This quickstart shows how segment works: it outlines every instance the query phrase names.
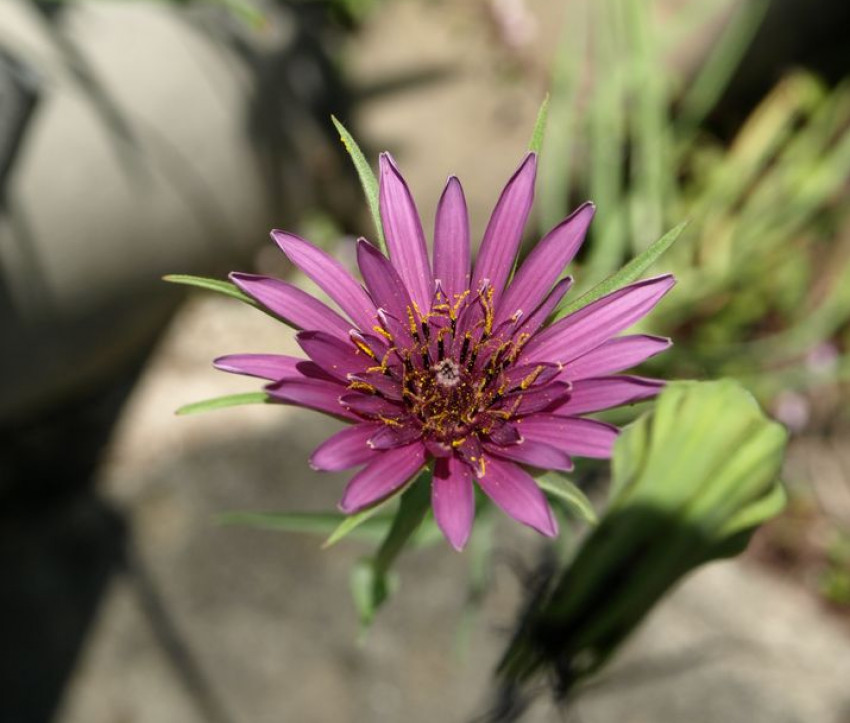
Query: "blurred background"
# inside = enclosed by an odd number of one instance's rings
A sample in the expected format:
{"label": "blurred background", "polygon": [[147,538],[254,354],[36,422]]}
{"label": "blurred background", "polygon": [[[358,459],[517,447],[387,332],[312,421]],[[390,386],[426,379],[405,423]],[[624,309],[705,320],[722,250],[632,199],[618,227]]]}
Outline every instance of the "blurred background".
{"label": "blurred background", "polygon": [[[166,272],[223,276],[232,268],[300,279],[267,240],[272,226],[297,231],[352,263],[355,236],[372,230],[354,171],[329,119],[332,112],[352,130],[368,154],[392,150],[416,197],[427,233],[447,174],[461,176],[470,206],[473,234],[479,238],[499,191],[524,153],[540,100],[552,92],[530,243],[587,197],[597,202],[598,214],[574,275],[582,289],[600,280],[684,218],[692,223],[656,269],[675,271],[680,283],[644,328],[674,337],[676,346],[644,371],[668,378],[738,377],[793,434],[785,478],[792,499],[786,512],[758,534],[745,557],[698,572],[658,609],[612,668],[569,712],[577,721],[846,722],[850,720],[850,424],[847,413],[850,337],[850,5],[844,0],[563,0],[310,0],[145,2],[0,0],[0,723],[183,723],[473,720],[489,706],[489,675],[530,585],[541,541],[508,523],[460,557],[441,544],[403,557],[400,589],[362,642],[348,590],[348,569],[369,548],[353,541],[321,552],[318,538],[218,525],[215,514],[231,510],[333,510],[346,476],[313,474],[305,459],[336,423],[287,407],[246,407],[175,419],[172,410],[187,402],[256,388],[255,382],[214,373],[210,359],[231,352],[296,352],[292,334],[263,315],[224,297],[185,292],[159,280]],[[542,695],[526,716],[531,721],[569,720]]]}

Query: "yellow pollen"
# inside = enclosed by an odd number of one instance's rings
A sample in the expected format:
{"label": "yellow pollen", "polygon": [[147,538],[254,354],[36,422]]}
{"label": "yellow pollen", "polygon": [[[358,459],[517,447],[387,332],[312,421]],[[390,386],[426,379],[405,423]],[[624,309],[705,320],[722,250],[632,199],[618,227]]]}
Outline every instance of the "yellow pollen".
{"label": "yellow pollen", "polygon": [[377,391],[375,387],[365,382],[358,380],[353,380],[348,384],[348,389],[364,391],[370,393],[374,393]]}
{"label": "yellow pollen", "polygon": [[352,337],[352,341],[359,350],[367,355],[373,359],[376,359],[375,355],[369,347],[362,341],[356,338]]}
{"label": "yellow pollen", "polygon": [[378,324],[372,327],[374,331],[387,339],[391,341],[393,338],[391,334]]}
{"label": "yellow pollen", "polygon": [[529,375],[524,378],[520,384],[521,389],[525,390],[529,388],[538,377],[543,369],[542,365],[535,368]]}

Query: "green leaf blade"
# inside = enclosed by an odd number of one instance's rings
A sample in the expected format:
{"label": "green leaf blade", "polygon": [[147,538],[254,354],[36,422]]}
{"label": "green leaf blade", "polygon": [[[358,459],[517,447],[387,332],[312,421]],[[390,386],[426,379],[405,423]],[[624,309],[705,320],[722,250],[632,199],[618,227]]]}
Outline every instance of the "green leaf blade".
{"label": "green leaf blade", "polygon": [[335,116],[330,117],[346,150],[351,158],[354,165],[366,197],[376,230],[379,246],[386,255],[387,249],[381,221],[379,199],[379,183],[373,171],[361,149],[351,134]]}
{"label": "green leaf blade", "polygon": [[[325,535],[334,531],[350,517],[341,513],[323,513],[301,512],[286,513],[238,511],[218,515],[216,519],[218,523],[230,526],[245,526],[264,530]],[[377,517],[370,515],[370,519],[361,520],[357,531],[349,530],[353,537],[361,540],[378,541],[386,532],[392,521],[391,516],[385,514]]]}
{"label": "green leaf blade", "polygon": [[589,524],[594,525],[598,523],[598,517],[591,502],[580,488],[567,478],[554,472],[548,472],[536,478],[537,485],[545,492],[563,502],[571,513]]}
{"label": "green leaf blade", "polygon": [[222,294],[256,307],[257,303],[250,297],[245,294],[234,284],[228,281],[190,275],[184,274],[171,274],[162,277],[165,282],[191,286]]}
{"label": "green leaf blade", "polygon": [[185,416],[229,407],[256,404],[262,404],[269,403],[269,396],[264,392],[252,392],[223,396],[184,405],[178,408],[175,412],[176,415]]}
{"label": "green leaf blade", "polygon": [[549,94],[547,93],[544,98],[538,111],[535,124],[529,144],[528,149],[531,152],[539,155],[542,148],[545,135],[548,116]]}
{"label": "green leaf blade", "polygon": [[359,528],[370,520],[386,503],[386,502],[351,515],[342,515],[342,518],[332,531],[322,545],[322,549],[326,549],[334,545],[345,537],[353,533]]}
{"label": "green leaf blade", "polygon": [[374,557],[362,560],[352,573],[351,586],[355,604],[360,616],[361,625],[365,628],[369,626],[378,610],[396,586],[390,570],[396,559],[420,527],[430,507],[431,470],[427,469],[421,473],[401,493],[399,506],[394,518]]}
{"label": "green leaf blade", "polygon": [[592,288],[573,302],[564,305],[556,310],[554,318],[556,320],[573,313],[604,296],[637,280],[663,253],[667,251],[678,238],[690,221],[686,221],[681,223],[652,244],[644,251],[616,272]]}

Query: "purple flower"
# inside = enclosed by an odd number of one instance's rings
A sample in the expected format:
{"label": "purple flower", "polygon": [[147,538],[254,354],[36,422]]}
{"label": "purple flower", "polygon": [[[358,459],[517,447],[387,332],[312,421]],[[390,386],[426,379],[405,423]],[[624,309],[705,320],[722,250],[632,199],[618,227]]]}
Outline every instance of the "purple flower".
{"label": "purple flower", "polygon": [[287,257],[335,301],[341,314],[285,281],[238,272],[230,279],[257,302],[300,330],[296,338],[308,359],[262,354],[235,355],[216,359],[218,369],[271,380],[266,389],[271,399],[320,411],[351,423],[317,448],[309,460],[316,470],[342,470],[362,466],[346,486],[339,508],[347,514],[367,508],[403,488],[429,460],[433,460],[432,504],[436,522],[455,549],[465,546],[474,518],[474,483],[510,516],[548,536],[557,535],[557,523],[540,489],[525,467],[570,471],[573,456],[608,458],[619,429],[581,415],[655,396],[663,385],[661,381],[616,374],[669,347],[669,339],[643,335],[615,336],[647,314],[675,282],[669,274],[626,286],[547,326],[546,322],[571,285],[571,277],[558,278],[579,249],[595,210],[588,202],[543,237],[508,284],[533,200],[537,158],[529,153],[504,189],[489,222],[475,264],[471,265],[467,208],[459,180],[450,177],[437,208],[432,266],[417,209],[405,182],[388,153],[380,158],[380,208],[390,259],[363,238],[358,242],[357,257],[364,287],[327,253],[293,234],[274,230],[271,235]]}

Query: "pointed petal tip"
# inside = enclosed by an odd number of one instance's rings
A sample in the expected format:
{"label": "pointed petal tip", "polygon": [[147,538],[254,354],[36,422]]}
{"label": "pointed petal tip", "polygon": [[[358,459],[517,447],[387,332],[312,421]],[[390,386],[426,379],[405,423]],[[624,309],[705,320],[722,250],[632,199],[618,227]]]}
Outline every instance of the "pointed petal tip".
{"label": "pointed petal tip", "polygon": [[514,177],[518,176],[523,173],[528,172],[536,176],[538,156],[537,152],[529,151],[524,157],[514,175]]}
{"label": "pointed petal tip", "polygon": [[212,360],[212,367],[220,371],[235,373],[241,373],[243,370],[237,365],[233,364],[233,359],[234,355],[223,355]]}
{"label": "pointed petal tip", "polygon": [[339,509],[342,513],[347,514],[353,514],[359,511],[356,506],[351,504],[344,499],[342,499],[337,505],[337,509]]}
{"label": "pointed petal tip", "polygon": [[559,532],[559,526],[550,508],[548,512],[548,519],[546,523],[537,528],[540,533],[547,537],[554,538],[558,536]]}
{"label": "pointed petal tip", "polygon": [[270,236],[274,242],[279,245],[284,242],[288,241],[290,234],[284,230],[278,229],[272,229],[270,232]]}
{"label": "pointed petal tip", "polygon": [[456,551],[460,553],[464,550],[469,538],[469,534],[468,533],[461,538],[454,539],[450,537],[446,536],[446,538],[452,548]]}
{"label": "pointed petal tip", "polygon": [[384,151],[379,154],[379,168],[382,174],[390,170],[400,176],[398,165],[392,155],[389,151]]}
{"label": "pointed petal tip", "polygon": [[667,287],[668,288],[672,288],[677,282],[676,277],[671,273],[665,273],[646,280],[648,281],[658,283]]}
{"label": "pointed petal tip", "polygon": [[386,258],[377,247],[364,237],[358,237],[356,244],[356,252],[359,265],[361,258],[366,256]]}
{"label": "pointed petal tip", "polygon": [[465,202],[465,195],[461,181],[456,175],[452,174],[447,177],[443,192],[441,195],[441,199],[445,199],[450,193],[459,195]]}
{"label": "pointed petal tip", "polygon": [[270,233],[271,238],[288,258],[291,251],[301,248],[308,247],[313,248],[314,244],[299,236],[293,233],[279,229],[273,229]]}
{"label": "pointed petal tip", "polygon": [[466,547],[472,531],[473,519],[470,519],[462,524],[452,524],[454,525],[441,524],[438,520],[438,525],[446,540],[453,549],[458,552],[462,552]]}
{"label": "pointed petal tip", "polygon": [[256,274],[233,271],[228,274],[228,279],[243,291],[247,293],[247,289],[252,282],[260,281],[262,277]]}

